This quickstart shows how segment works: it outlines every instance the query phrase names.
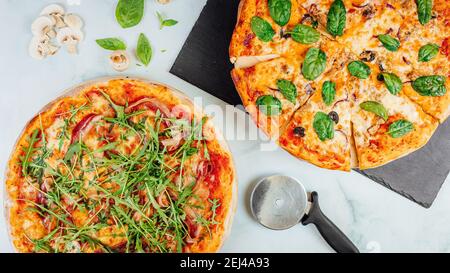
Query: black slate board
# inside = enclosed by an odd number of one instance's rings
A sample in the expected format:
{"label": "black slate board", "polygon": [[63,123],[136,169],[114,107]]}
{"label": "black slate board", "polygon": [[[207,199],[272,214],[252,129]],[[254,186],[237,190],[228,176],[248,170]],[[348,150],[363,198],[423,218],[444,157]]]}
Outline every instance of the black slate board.
{"label": "black slate board", "polygon": [[[241,101],[235,89],[229,73],[233,66],[229,63],[228,48],[236,20],[238,0],[209,0],[183,47],[170,72],[230,104],[239,105]],[[429,143],[421,149],[405,157],[392,162],[385,166],[374,169],[359,172],[386,187],[427,208],[431,206],[450,170],[450,119],[445,124],[441,125]]]}

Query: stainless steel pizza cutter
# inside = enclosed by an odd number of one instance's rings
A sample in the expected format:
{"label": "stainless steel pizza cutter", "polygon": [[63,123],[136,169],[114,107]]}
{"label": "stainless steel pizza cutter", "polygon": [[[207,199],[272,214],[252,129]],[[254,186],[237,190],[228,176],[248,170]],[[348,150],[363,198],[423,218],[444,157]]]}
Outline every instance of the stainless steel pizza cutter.
{"label": "stainless steel pizza cutter", "polygon": [[304,225],[313,224],[315,225],[324,239],[336,252],[343,253],[358,253],[359,251],[356,247],[342,231],[330,220],[322,213],[319,205],[317,192],[312,192],[308,195],[303,185],[298,181],[291,177],[279,175],[274,175],[263,179],[257,184],[252,193],[250,198],[252,214],[265,227],[275,230],[282,230],[290,228],[296,225],[300,222]]}

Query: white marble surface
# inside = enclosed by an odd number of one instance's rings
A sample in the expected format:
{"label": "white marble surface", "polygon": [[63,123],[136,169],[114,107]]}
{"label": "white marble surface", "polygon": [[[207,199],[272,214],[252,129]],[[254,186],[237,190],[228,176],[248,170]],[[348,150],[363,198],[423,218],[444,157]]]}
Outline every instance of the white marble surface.
{"label": "white marble surface", "polygon": [[[367,179],[356,173],[343,173],[323,170],[294,159],[284,151],[260,152],[258,140],[250,141],[230,141],[230,146],[234,155],[239,183],[238,207],[231,234],[223,247],[222,252],[330,252],[331,250],[312,226],[298,226],[286,231],[273,231],[265,229],[253,220],[248,209],[249,192],[255,181],[264,176],[276,173],[288,174],[298,178],[308,190],[317,190],[320,195],[321,206],[325,212],[354,242],[364,252],[450,252],[450,182],[445,183],[432,208],[425,209]],[[0,44],[0,135],[0,169],[4,170],[9,154],[17,136],[26,122],[43,106],[68,87],[98,77],[118,74],[111,69],[107,62],[107,52],[95,45],[94,39],[115,36],[122,37],[132,49],[140,32],[146,33],[154,47],[154,57],[149,68],[133,66],[127,73],[166,83],[186,92],[191,97],[202,96],[205,104],[217,104],[223,107],[224,103],[167,72],[170,68],[200,12],[206,0],[174,0],[167,6],[158,5],[152,0],[147,0],[145,17],[139,26],[129,29],[121,29],[114,19],[115,0],[81,0],[81,5],[69,6],[67,1],[58,1],[71,11],[84,17],[86,38],[77,57],[61,52],[56,56],[42,61],[35,61],[28,56],[27,49],[31,37],[30,24],[44,6],[55,1],[9,0],[0,0],[0,32],[3,38]],[[181,22],[177,26],[160,31],[154,14],[156,9]],[[0,252],[11,252],[4,217],[0,217]],[[247,125],[241,120],[238,124],[238,130],[255,129],[253,124]],[[0,175],[0,181],[4,181],[3,170]]]}

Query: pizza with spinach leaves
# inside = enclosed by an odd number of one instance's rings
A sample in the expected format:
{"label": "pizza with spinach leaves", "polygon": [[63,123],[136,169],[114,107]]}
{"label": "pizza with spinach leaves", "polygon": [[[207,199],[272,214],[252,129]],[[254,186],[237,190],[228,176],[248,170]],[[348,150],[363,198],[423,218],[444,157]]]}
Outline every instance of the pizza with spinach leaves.
{"label": "pizza with spinach leaves", "polygon": [[349,171],[352,167],[365,169],[377,167],[415,151],[427,143],[440,123],[444,122],[450,114],[450,23],[450,2],[444,0],[240,0],[238,18],[229,49],[230,60],[234,65],[231,75],[237,90],[247,110],[260,128],[293,155],[324,168]]}
{"label": "pizza with spinach leaves", "polygon": [[136,79],[120,78],[84,84],[50,104],[27,125],[14,148],[7,170],[6,182],[9,199],[7,206],[13,245],[20,252],[213,252],[219,249],[230,227],[236,189],[234,168],[231,154],[209,119],[196,109],[190,101],[180,93],[172,90],[165,86]]}

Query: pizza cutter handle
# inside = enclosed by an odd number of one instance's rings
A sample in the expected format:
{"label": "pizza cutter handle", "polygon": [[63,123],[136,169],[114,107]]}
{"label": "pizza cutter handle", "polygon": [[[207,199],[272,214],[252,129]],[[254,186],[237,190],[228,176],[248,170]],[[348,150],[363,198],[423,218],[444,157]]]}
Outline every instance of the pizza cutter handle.
{"label": "pizza cutter handle", "polygon": [[313,191],[311,194],[311,208],[308,214],[303,217],[302,222],[303,225],[314,224],[317,228],[320,233],[325,240],[336,252],[341,253],[359,253],[359,250],[357,248],[350,240],[331,220],[324,215],[320,208],[319,204],[318,193]]}

